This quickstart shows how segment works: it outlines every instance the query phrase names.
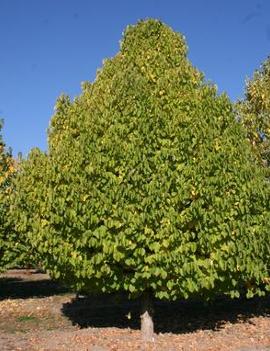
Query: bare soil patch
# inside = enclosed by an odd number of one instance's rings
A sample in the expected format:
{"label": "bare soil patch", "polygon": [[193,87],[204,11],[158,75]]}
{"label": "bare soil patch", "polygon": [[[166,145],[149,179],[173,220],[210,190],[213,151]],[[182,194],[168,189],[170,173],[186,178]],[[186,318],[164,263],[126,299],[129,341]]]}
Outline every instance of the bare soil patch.
{"label": "bare soil patch", "polygon": [[189,351],[197,350],[204,351],[270,351],[270,298],[247,300],[232,300],[221,299],[207,305],[200,301],[196,301],[169,303],[155,301],[155,323],[156,337],[154,343],[145,343],[141,341],[139,327],[140,301],[129,301],[125,295],[115,295],[96,297],[77,297],[59,284],[53,281],[45,274],[32,270],[12,270],[0,276],[0,350],[51,351],[87,351],[112,351],[141,350],[172,351],[176,350]]}

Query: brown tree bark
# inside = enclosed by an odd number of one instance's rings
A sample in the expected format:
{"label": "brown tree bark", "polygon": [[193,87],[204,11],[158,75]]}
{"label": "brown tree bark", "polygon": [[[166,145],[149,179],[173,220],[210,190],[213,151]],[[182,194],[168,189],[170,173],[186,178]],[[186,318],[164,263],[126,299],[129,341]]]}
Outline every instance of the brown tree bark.
{"label": "brown tree bark", "polygon": [[153,312],[153,306],[152,297],[150,292],[145,292],[142,297],[142,312],[140,317],[141,319],[141,330],[142,338],[144,341],[153,342],[154,340],[154,333]]}

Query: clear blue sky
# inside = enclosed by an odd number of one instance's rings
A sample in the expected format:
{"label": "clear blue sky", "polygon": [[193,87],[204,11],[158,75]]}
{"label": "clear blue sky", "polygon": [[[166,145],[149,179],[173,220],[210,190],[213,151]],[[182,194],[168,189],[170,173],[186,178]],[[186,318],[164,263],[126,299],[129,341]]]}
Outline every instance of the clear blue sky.
{"label": "clear blue sky", "polygon": [[32,147],[38,146],[45,151],[47,139],[46,132],[56,99],[63,92],[73,97],[80,93],[80,82],[87,80],[93,81],[97,68],[101,67],[103,58],[114,56],[119,48],[119,41],[126,26],[146,17],[158,18],[185,35],[189,48],[189,58],[197,67],[205,73],[206,78],[217,84],[220,92],[225,90],[234,101],[243,95],[245,81],[270,53],[270,0],[264,0],[139,0],[0,0],[0,116],[4,118],[5,124],[3,133],[6,144],[12,147],[15,156],[20,150],[25,156]]}

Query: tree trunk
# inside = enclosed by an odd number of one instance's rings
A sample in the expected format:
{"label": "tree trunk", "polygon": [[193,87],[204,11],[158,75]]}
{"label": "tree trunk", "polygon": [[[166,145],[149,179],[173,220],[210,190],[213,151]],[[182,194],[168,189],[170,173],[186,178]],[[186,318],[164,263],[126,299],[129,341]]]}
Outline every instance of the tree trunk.
{"label": "tree trunk", "polygon": [[150,292],[146,292],[143,294],[142,301],[142,313],[140,317],[141,319],[141,329],[142,339],[145,341],[149,341],[153,342],[154,340],[154,334],[153,313],[153,306]]}

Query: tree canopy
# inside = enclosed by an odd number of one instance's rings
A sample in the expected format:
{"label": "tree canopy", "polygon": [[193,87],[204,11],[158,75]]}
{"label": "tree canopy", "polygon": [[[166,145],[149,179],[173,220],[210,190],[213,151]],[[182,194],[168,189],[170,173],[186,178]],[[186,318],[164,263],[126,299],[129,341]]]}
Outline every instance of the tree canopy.
{"label": "tree canopy", "polygon": [[[8,214],[10,201],[10,197],[12,192],[12,188],[11,183],[13,178],[16,171],[16,167],[15,162],[12,156],[11,150],[7,149],[3,139],[2,135],[0,135],[0,271],[6,268],[10,262],[11,253],[9,251],[7,242],[8,240],[11,228]],[[3,119],[0,122],[0,132],[3,127]]]}
{"label": "tree canopy", "polygon": [[82,94],[73,100],[63,95],[58,100],[48,133],[48,155],[35,149],[22,168],[16,184],[17,193],[13,208],[18,230],[24,233],[38,252],[44,265],[54,277],[62,279],[75,289],[90,292],[126,291],[133,296],[138,296],[149,290],[156,298],[172,300],[197,295],[207,296],[224,293],[236,298],[245,288],[248,295],[262,294],[268,282],[269,252],[269,186],[260,167],[256,163],[242,126],[236,122],[233,106],[225,94],[218,95],[214,86],[206,82],[202,73],[191,64],[187,57],[187,46],[183,37],[159,21],[150,19],[128,27],[125,32],[119,53],[114,57],[105,61],[94,82],[82,84]]}
{"label": "tree canopy", "polygon": [[247,135],[260,162],[264,165],[268,167],[270,166],[270,57],[261,65],[260,69],[256,70],[252,78],[247,81],[246,87],[245,98],[237,103],[237,108],[240,115],[240,119],[247,131]]}

